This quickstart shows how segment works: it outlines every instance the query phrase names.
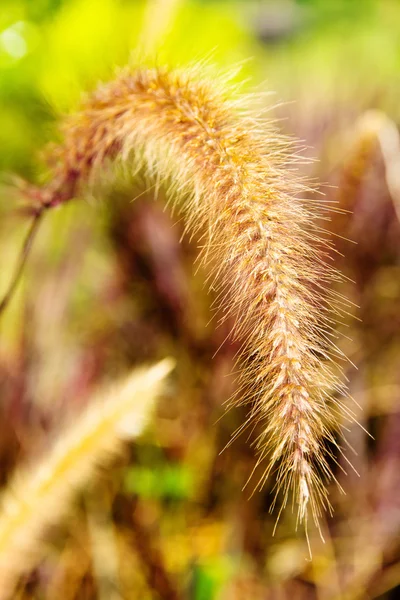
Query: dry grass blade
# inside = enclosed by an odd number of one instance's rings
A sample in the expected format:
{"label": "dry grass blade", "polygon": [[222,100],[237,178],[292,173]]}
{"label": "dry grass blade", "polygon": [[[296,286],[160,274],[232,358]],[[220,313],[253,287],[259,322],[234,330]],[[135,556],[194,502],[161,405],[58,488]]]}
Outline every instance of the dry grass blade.
{"label": "dry grass blade", "polygon": [[94,476],[96,467],[120,451],[124,437],[134,438],[141,433],[149,418],[165,377],[172,370],[171,360],[165,360],[150,368],[138,370],[93,401],[85,412],[59,438],[55,445],[34,469],[17,475],[3,495],[0,519],[0,599],[8,598],[19,575],[32,567],[40,552],[40,537],[49,526],[57,523],[67,509],[75,491],[84,485]]}

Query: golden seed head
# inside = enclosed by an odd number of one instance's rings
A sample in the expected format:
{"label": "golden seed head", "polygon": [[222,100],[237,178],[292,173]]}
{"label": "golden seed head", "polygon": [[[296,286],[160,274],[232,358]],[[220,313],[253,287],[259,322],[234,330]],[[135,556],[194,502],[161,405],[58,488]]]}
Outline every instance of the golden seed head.
{"label": "golden seed head", "polygon": [[334,440],[324,423],[329,421],[329,407],[336,389],[343,393],[343,388],[321,359],[333,351],[328,342],[332,318],[322,287],[339,276],[325,265],[323,258],[330,244],[320,240],[315,222],[317,215],[315,206],[297,198],[300,187],[287,164],[287,142],[265,124],[261,127],[255,118],[242,116],[233,106],[225,89],[218,90],[215,83],[203,79],[197,71],[144,70],[124,73],[114,81],[101,87],[86,100],[80,112],[67,119],[63,126],[64,142],[49,153],[53,176],[43,192],[62,202],[69,199],[93,180],[110,160],[121,159],[128,165],[146,167],[150,176],[173,182],[177,193],[190,192],[186,215],[188,229],[207,234],[202,255],[214,270],[211,287],[219,291],[225,316],[235,315],[235,336],[245,340],[242,395],[236,401],[250,400],[254,406],[251,415],[262,420],[264,431],[258,442],[261,458],[270,457],[265,476],[276,470],[279,490],[283,491],[285,503],[289,492],[294,493],[299,507],[299,518],[304,519],[309,504],[317,522],[321,507],[328,505],[323,485],[316,484],[323,476],[325,483],[331,476],[323,451],[324,439]]}

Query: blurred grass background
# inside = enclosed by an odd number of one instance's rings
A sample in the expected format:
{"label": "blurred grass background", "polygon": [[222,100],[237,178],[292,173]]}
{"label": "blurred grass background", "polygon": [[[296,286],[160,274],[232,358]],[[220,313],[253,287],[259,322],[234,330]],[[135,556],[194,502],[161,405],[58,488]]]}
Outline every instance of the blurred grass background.
{"label": "blurred grass background", "polygon": [[326,544],[311,530],[312,559],[310,563],[303,533],[295,531],[295,519],[288,508],[273,538],[274,515],[269,515],[272,485],[248,499],[255,481],[242,491],[256,458],[245,436],[220,453],[244,417],[244,408],[225,413],[224,403],[235,389],[232,371],[238,347],[226,340],[227,326],[217,328],[204,283],[207,274],[192,267],[197,255],[197,241],[183,238],[181,221],[164,210],[164,191],[156,198],[137,181],[134,189],[122,184],[103,198],[71,203],[47,214],[15,298],[0,320],[0,478],[4,486],[17,463],[40,456],[55,436],[65,413],[83,408],[94,387],[141,363],[171,355],[177,358],[178,370],[145,437],[127,447],[126,455],[77,501],[69,520],[49,534],[42,563],[21,581],[15,598],[94,599],[130,599],[183,598],[211,600],[399,598],[400,594],[400,267],[400,148],[398,126],[400,119],[400,3],[396,0],[289,0],[240,2],[231,0],[2,0],[0,8],[0,170],[3,182],[0,205],[0,292],[10,280],[27,223],[8,184],[11,173],[39,182],[45,176],[39,155],[47,142],[56,139],[58,116],[77,107],[81,95],[128,63],[185,65],[206,59],[219,72],[242,66],[234,78],[247,91],[275,92],[264,99],[285,132],[304,141],[307,156],[318,159],[303,166],[305,174],[319,181],[319,190],[349,213],[334,215],[325,226],[337,235],[338,265],[353,281],[340,290],[359,307],[342,327],[344,334],[337,342],[359,369],[346,367],[350,390],[359,405],[356,418],[375,436],[372,440],[359,427],[352,427],[347,436],[356,453],[350,457],[360,475],[336,473],[348,495],[330,491],[335,513],[322,524]]}

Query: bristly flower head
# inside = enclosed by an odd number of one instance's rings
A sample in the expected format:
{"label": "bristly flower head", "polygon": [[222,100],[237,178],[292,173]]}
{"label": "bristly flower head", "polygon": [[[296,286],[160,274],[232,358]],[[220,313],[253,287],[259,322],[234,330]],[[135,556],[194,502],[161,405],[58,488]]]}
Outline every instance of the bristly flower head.
{"label": "bristly flower head", "polygon": [[99,394],[89,404],[88,408],[61,433],[53,446],[36,466],[17,472],[0,499],[0,600],[10,599],[15,585],[21,573],[30,569],[43,551],[42,536],[53,525],[57,524],[68,510],[75,493],[93,480],[96,475],[96,467],[106,464],[121,451],[123,439],[134,439],[143,431],[151,415],[156,400],[160,395],[165,378],[173,367],[173,360],[166,359],[151,367],[138,369],[118,383]]}
{"label": "bristly flower head", "polygon": [[344,390],[331,365],[340,353],[331,340],[331,329],[339,311],[328,286],[340,276],[325,263],[331,247],[317,227],[321,204],[301,199],[302,185],[297,181],[289,164],[291,144],[268,125],[239,110],[225,81],[220,90],[215,82],[203,78],[198,70],[143,69],[123,72],[116,80],[101,86],[84,102],[81,111],[65,120],[62,128],[64,141],[50,151],[51,182],[40,191],[45,205],[56,205],[85,192],[85,187],[97,179],[111,161],[118,159],[132,171],[143,167],[156,182],[170,181],[174,198],[189,197],[185,210],[188,230],[201,233],[204,240],[202,258],[214,269],[211,286],[217,293],[225,315],[234,315],[234,336],[245,341],[242,356],[241,390],[235,401],[251,403],[249,422],[262,421],[263,432],[257,442],[261,460],[266,460],[265,479],[274,471],[277,481],[276,491],[283,493],[283,507],[292,492],[297,504],[299,521],[305,520],[309,506],[317,522],[323,508],[328,507],[326,483],[333,477],[327,459],[326,444],[336,444],[334,434],[334,405],[342,407],[340,398]]}

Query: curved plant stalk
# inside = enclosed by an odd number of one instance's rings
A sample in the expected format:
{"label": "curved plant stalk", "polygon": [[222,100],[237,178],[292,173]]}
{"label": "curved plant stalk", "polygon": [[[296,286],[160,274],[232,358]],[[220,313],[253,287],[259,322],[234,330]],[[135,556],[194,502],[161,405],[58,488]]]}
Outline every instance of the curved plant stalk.
{"label": "curved plant stalk", "polygon": [[360,137],[363,136],[374,136],[379,144],[385,167],[385,176],[388,190],[391,196],[396,213],[397,218],[400,222],[400,134],[395,122],[389,118],[386,114],[378,110],[369,110],[361,116],[357,124]]}
{"label": "curved plant stalk", "polygon": [[26,263],[31,249],[39,229],[40,224],[43,216],[43,211],[38,211],[33,216],[27,233],[20,252],[14,274],[8,286],[8,288],[0,302],[0,317],[11,301],[14,295],[23,274]]}
{"label": "curved plant stalk", "polygon": [[400,220],[400,135],[396,123],[383,112],[377,109],[370,109],[361,114],[354,126],[349,147],[349,156],[344,167],[343,179],[340,191],[340,208],[353,209],[349,204],[349,199],[353,200],[362,179],[365,175],[376,152],[379,148],[385,167],[385,177],[388,190],[391,196],[398,220]]}
{"label": "curved plant stalk", "polygon": [[143,69],[123,72],[115,81],[101,86],[83,103],[82,110],[66,119],[62,126],[63,142],[49,151],[50,178],[48,184],[36,191],[43,206],[54,206],[86,192],[88,186],[103,178],[109,164],[117,160],[133,173],[142,168],[157,183],[169,181],[173,199],[188,198],[185,210],[188,231],[202,234],[202,259],[214,269],[210,286],[214,290],[225,315],[235,315],[233,335],[244,341],[242,360],[241,390],[234,401],[251,403],[250,417],[242,429],[257,419],[263,424],[263,432],[257,442],[261,460],[269,459],[260,486],[273,471],[277,478],[276,490],[283,493],[283,507],[292,492],[298,507],[298,520],[305,520],[309,506],[317,523],[322,509],[329,507],[326,484],[332,477],[324,445],[336,445],[334,433],[343,412],[340,396],[346,392],[331,365],[341,353],[332,342],[332,328],[344,302],[328,291],[329,284],[341,278],[325,259],[333,250],[316,223],[324,206],[298,198],[305,188],[295,177],[290,155],[292,144],[277,134],[273,127],[242,111],[227,84],[204,79],[198,70]]}
{"label": "curved plant stalk", "polygon": [[9,598],[19,576],[30,569],[41,556],[40,538],[49,526],[56,524],[67,511],[75,492],[90,481],[95,475],[97,466],[109,460],[121,450],[123,438],[135,438],[141,433],[148,421],[155,402],[161,391],[164,378],[171,370],[173,361],[165,360],[150,368],[137,370],[117,385],[99,395],[69,428],[61,434],[54,446],[36,467],[16,476],[4,493],[1,502],[0,525],[0,600]]}

